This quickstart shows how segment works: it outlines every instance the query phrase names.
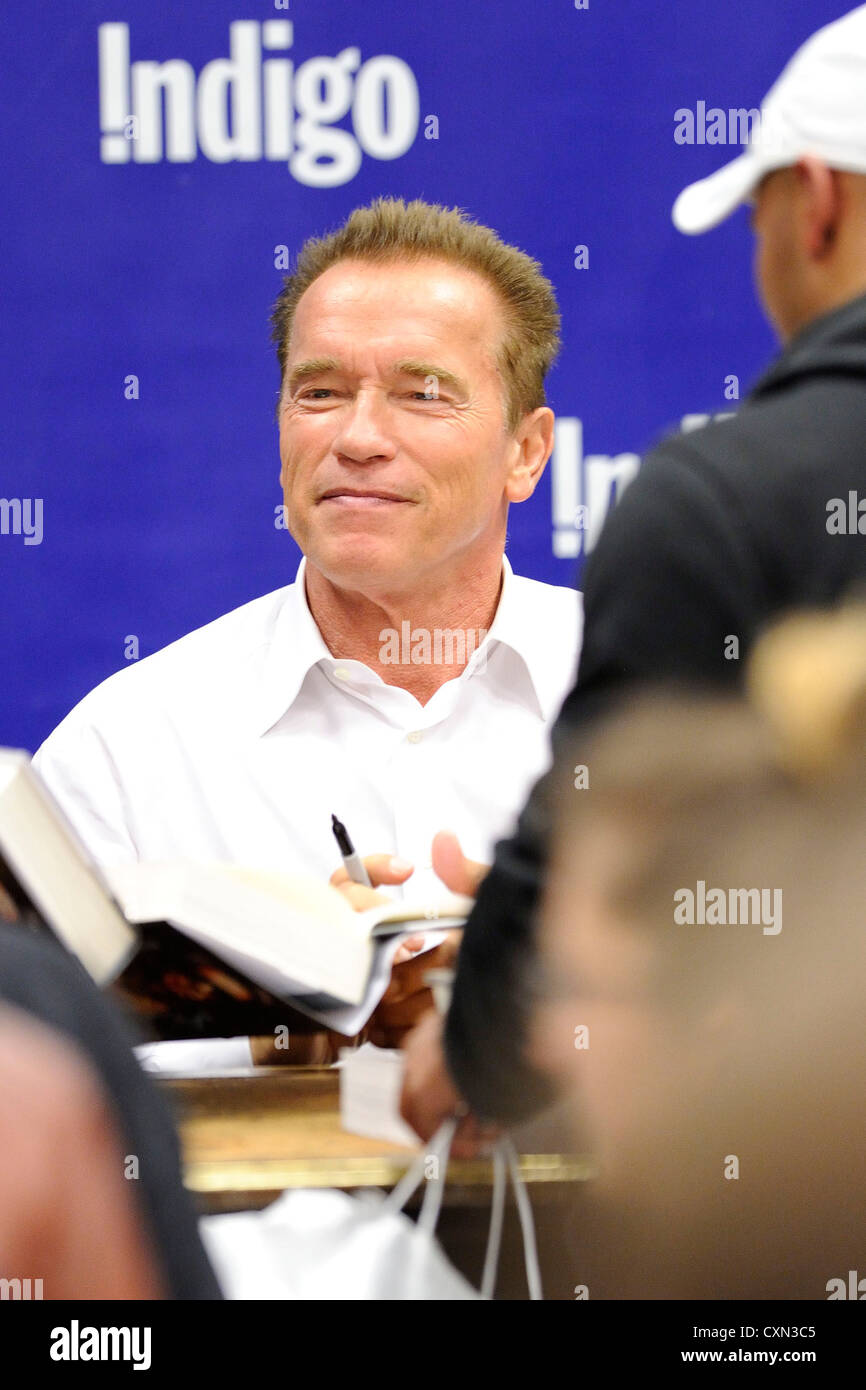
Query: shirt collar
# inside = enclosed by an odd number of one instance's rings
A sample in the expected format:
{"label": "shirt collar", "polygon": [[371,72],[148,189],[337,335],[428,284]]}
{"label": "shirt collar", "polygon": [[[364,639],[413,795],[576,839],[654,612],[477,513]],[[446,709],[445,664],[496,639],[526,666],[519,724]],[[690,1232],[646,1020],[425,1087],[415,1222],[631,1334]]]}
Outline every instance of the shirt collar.
{"label": "shirt collar", "polygon": [[[534,706],[541,717],[546,717],[560,692],[550,658],[551,635],[538,623],[538,610],[519,577],[514,574],[508,558],[503,554],[503,579],[499,602],[490,629],[466,666],[464,677],[469,680],[479,665],[483,669],[498,644],[505,646],[517,659],[514,663],[515,684],[512,691]],[[302,558],[293,584],[287,587],[266,651],[260,689],[259,711],[256,722],[259,733],[265,734],[292,706],[309,671],[319,663],[340,664],[327,647],[310,609],[305,590],[306,557]]]}
{"label": "shirt collar", "polygon": [[309,608],[305,588],[306,557],[302,557],[294,583],[286,588],[284,600],[279,610],[266,652],[261,684],[261,696],[257,725],[260,733],[265,733],[285,714],[296,698],[309,671],[321,661],[334,661]]}
{"label": "shirt collar", "polygon": [[552,708],[561,697],[561,684],[558,672],[551,658],[551,642],[558,639],[539,620],[539,607],[532,583],[514,574],[507,556],[503,554],[503,581],[499,604],[488,634],[469,666],[484,659],[485,648],[490,644],[486,654],[489,661],[495,644],[506,646],[516,659],[513,663],[515,682],[513,692],[534,706],[540,717],[547,717]]}

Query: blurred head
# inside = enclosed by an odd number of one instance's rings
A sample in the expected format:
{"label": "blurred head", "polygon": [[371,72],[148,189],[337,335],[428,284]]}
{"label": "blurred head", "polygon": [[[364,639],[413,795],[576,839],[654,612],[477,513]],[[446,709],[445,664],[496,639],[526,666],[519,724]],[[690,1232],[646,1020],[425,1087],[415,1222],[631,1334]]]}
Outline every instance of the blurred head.
{"label": "blurred head", "polygon": [[755,285],[766,313],[784,343],[815,319],[866,292],[866,175],[836,171],[813,156],[802,156],[793,167],[778,169],[765,176],[753,195],[752,225],[755,236]]}
{"label": "blurred head", "polygon": [[[866,1050],[861,1011],[866,959],[861,905],[866,891],[866,617],[854,608],[832,616],[792,619],[757,648],[750,681],[757,711],[736,700],[691,699],[669,692],[645,697],[616,716],[567,761],[587,765],[589,788],[561,792],[555,852],[543,914],[546,998],[536,1017],[532,1060],[555,1074],[574,1097],[575,1114],[600,1168],[593,1195],[610,1220],[595,1255],[596,1295],[620,1297],[825,1297],[826,1282],[855,1267],[866,1220],[857,1156],[866,1138],[860,1094]],[[723,893],[725,913],[682,920],[682,890],[698,894]],[[766,931],[753,891],[778,894],[778,930]],[[845,653],[860,642],[859,660]]]}
{"label": "blurred head", "polygon": [[[675,924],[675,892],[703,881],[715,883],[708,858],[721,829],[753,809],[780,781],[769,735],[739,701],[693,699],[669,691],[645,696],[613,718],[575,757],[588,766],[589,787],[561,794],[555,855],[543,912],[547,997],[535,1035],[535,1062],[580,1091],[596,1152],[604,1157],[607,1173],[627,1171],[653,1117],[693,1086],[702,1087],[716,1063],[720,1033],[731,1009],[741,1007],[733,984],[745,953],[767,943],[760,926],[738,929],[751,937],[722,939],[721,930]],[[714,970],[703,973],[709,958]]]}
{"label": "blurred head", "polygon": [[730,122],[735,118],[747,141],[742,152],[715,172],[682,190],[673,207],[672,218],[679,230],[693,236],[715,227],[743,203],[753,201],[757,240],[756,271],[757,288],[768,317],[785,343],[814,319],[837,308],[866,291],[866,5],[860,5],[817,31],[795,52],[762,102],[760,111],[743,109],[716,113]]}
{"label": "blurred head", "polygon": [[437,569],[468,568],[503,548],[508,505],[531,496],[553,446],[553,415],[545,405],[544,379],[558,348],[558,314],[552,289],[535,262],[459,212],[416,202],[383,199],[357,211],[332,236],[307,243],[274,308],[273,323],[282,380],[279,407],[281,474],[289,528],[310,561],[334,582],[390,590],[430,579]]}

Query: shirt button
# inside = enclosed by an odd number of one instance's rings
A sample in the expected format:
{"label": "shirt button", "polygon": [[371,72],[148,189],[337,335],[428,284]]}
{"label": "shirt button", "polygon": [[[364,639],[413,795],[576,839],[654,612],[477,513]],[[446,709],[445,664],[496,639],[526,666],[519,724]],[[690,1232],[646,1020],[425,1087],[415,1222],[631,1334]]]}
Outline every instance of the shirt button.
{"label": "shirt button", "polygon": [[422,732],[418,731],[413,731],[408,734],[408,741],[413,744],[416,744],[420,742],[423,736]]}
{"label": "shirt button", "polygon": [[347,668],[341,666],[333,668],[333,673],[334,677],[340,680],[347,680],[350,678],[350,674]]}

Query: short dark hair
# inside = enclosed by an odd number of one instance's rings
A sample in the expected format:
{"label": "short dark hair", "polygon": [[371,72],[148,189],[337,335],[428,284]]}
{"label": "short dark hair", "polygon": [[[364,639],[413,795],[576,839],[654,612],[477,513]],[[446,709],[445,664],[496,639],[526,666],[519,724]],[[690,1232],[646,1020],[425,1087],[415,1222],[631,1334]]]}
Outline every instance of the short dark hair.
{"label": "short dark hair", "polygon": [[472,220],[461,210],[415,200],[408,203],[396,198],[379,198],[369,205],[354,210],[345,223],[325,237],[308,239],[301,248],[295,272],[287,275],[271,315],[272,333],[283,382],[295,309],[302,295],[325,270],[342,260],[355,259],[377,262],[412,261],[431,258],[447,261],[482,275],[493,286],[506,312],[508,326],[496,357],[505,388],[507,427],[513,431],[523,416],[546,403],[544,380],[560,348],[560,317],[554,291],[539,263],[515,247],[503,242],[493,230]]}

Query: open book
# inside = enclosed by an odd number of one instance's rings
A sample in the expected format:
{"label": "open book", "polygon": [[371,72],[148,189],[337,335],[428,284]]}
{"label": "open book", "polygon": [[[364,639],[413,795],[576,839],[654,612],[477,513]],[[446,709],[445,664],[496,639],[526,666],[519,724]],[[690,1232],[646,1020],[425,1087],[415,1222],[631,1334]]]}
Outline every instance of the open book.
{"label": "open book", "polygon": [[[118,979],[122,990],[151,1021],[157,1036],[189,1036],[249,1031],[270,1031],[285,1015],[278,1001],[287,1001],[304,1015],[350,1036],[362,1028],[386,989],[394,956],[404,936],[463,925],[472,900],[444,892],[435,900],[389,902],[358,914],[338,890],[315,879],[219,863],[197,864],[138,863],[110,868],[97,867],[24,752],[0,749],[0,917],[48,927],[102,987]],[[245,1005],[243,1010],[226,1008],[222,1026],[217,1011],[203,1006],[214,990]]]}

